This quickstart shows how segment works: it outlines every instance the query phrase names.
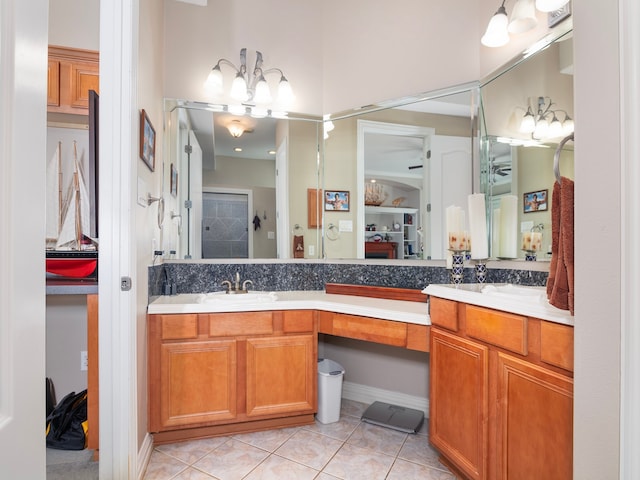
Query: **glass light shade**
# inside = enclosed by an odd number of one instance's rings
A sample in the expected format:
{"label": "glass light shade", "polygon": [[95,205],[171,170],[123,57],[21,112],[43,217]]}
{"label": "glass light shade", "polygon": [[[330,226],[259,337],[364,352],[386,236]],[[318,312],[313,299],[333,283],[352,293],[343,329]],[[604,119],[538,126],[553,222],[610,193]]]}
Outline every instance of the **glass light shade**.
{"label": "glass light shade", "polygon": [[536,0],[535,5],[536,9],[542,12],[551,12],[557,10],[561,8],[569,2],[569,0]]}
{"label": "glass light shade", "polygon": [[283,106],[289,106],[294,101],[295,97],[293,93],[292,89],[289,83],[286,78],[282,76],[278,86],[277,103]]}
{"label": "glass light shade", "polygon": [[271,102],[272,98],[269,87],[264,77],[265,76],[260,76],[256,85],[255,90],[255,94],[253,100],[258,104],[266,104]]}
{"label": "glass light shade", "polygon": [[205,89],[210,92],[214,93],[218,93],[222,91],[223,85],[223,76],[219,65],[216,65],[211,71],[208,76],[204,84]]}
{"label": "glass light shade", "polygon": [[499,47],[507,44],[509,40],[508,30],[507,32],[508,19],[505,8],[501,6],[494,16],[491,18],[486,31],[481,40],[482,44],[488,47]]}
{"label": "glass light shade", "polygon": [[245,79],[239,72],[234,79],[231,87],[230,96],[234,99],[240,101],[246,101],[248,98],[247,85]]}
{"label": "glass light shade", "polygon": [[556,138],[562,136],[563,132],[563,128],[561,123],[558,119],[555,114],[554,114],[548,130],[548,135],[552,138]]}
{"label": "glass light shade", "polygon": [[246,112],[246,107],[243,105],[229,105],[228,109],[229,113],[231,113],[235,115],[244,115]]}
{"label": "glass light shade", "polygon": [[543,118],[539,119],[537,123],[534,131],[533,134],[536,139],[542,139],[547,137],[548,136],[549,128],[549,124],[547,120]]}
{"label": "glass light shade", "polygon": [[235,122],[230,123],[227,127],[230,133],[234,138],[238,138],[243,134],[245,130],[243,126],[237,121],[233,121]]}
{"label": "glass light shade", "polygon": [[519,128],[522,133],[533,133],[536,127],[535,120],[530,108],[528,108],[527,112],[523,117]]}
{"label": "glass light shade", "polygon": [[567,116],[563,123],[562,122],[563,132],[564,135],[568,135],[574,132],[574,122],[571,117]]}
{"label": "glass light shade", "polygon": [[508,32],[515,34],[518,34],[526,32],[536,27],[538,22],[536,16],[533,0],[517,0],[512,12],[511,20],[508,26]]}

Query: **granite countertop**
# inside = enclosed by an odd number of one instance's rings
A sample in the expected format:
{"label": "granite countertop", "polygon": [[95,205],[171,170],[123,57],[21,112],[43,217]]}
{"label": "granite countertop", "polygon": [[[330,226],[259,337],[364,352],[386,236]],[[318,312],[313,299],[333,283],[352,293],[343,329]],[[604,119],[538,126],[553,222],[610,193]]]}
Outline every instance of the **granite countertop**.
{"label": "granite countertop", "polygon": [[526,286],[507,284],[431,284],[421,291],[427,295],[494,309],[571,326],[574,326],[574,318],[568,311],[559,309],[549,304],[546,294],[546,287]]}
{"label": "granite countertop", "polygon": [[274,301],[261,302],[242,299],[237,302],[213,302],[205,303],[201,301],[206,294],[181,294],[170,296],[161,296],[157,298],[148,305],[148,314],[239,312],[249,311],[311,309],[363,316],[423,325],[430,325],[427,303],[384,299],[350,295],[328,294],[323,291],[284,291],[280,292],[272,292],[278,298]]}

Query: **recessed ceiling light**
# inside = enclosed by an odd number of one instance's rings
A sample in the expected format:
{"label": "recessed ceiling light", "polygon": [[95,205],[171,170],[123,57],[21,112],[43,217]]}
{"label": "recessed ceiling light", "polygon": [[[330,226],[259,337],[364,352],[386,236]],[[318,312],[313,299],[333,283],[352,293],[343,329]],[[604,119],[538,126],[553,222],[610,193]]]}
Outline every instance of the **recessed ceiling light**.
{"label": "recessed ceiling light", "polygon": [[276,153],[276,151],[274,150],[270,150],[269,149],[268,154],[273,155],[277,154]]}
{"label": "recessed ceiling light", "polygon": [[234,150],[236,152],[242,152],[242,148],[240,147],[235,147]]}

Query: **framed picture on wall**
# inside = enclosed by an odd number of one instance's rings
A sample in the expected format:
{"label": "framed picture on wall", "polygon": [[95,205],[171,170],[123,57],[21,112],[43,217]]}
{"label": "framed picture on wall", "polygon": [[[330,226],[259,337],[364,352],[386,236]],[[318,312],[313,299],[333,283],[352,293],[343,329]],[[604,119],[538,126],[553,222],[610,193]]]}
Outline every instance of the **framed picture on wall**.
{"label": "framed picture on wall", "polygon": [[326,190],[325,195],[324,207],[325,211],[339,211],[348,212],[350,209],[350,198],[349,191],[340,191]]}
{"label": "framed picture on wall", "polygon": [[155,130],[145,110],[141,110],[140,127],[140,157],[152,172],[154,171],[155,163],[155,141],[156,139]]}
{"label": "framed picture on wall", "polygon": [[523,195],[523,209],[524,213],[529,213],[543,211],[548,211],[548,189],[543,190],[525,193]]}
{"label": "framed picture on wall", "polygon": [[174,164],[172,162],[171,167],[171,176],[170,191],[172,195],[172,196],[176,197],[177,195],[178,173],[176,168]]}

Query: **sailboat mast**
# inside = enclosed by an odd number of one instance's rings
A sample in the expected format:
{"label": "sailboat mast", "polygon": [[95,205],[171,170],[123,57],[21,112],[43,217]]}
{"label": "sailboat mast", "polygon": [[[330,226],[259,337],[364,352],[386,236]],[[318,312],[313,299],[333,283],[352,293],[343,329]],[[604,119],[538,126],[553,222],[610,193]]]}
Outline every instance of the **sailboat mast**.
{"label": "sailboat mast", "polygon": [[74,152],[74,168],[73,181],[75,196],[75,225],[76,247],[79,250],[81,250],[82,233],[81,214],[81,206],[80,189],[78,173],[77,144],[78,143],[74,140],[73,144]]}
{"label": "sailboat mast", "polygon": [[62,141],[59,141],[57,147],[57,156],[58,186],[58,234],[62,228],[63,220],[63,207],[62,209],[63,201],[63,180],[62,169],[61,146]]}

